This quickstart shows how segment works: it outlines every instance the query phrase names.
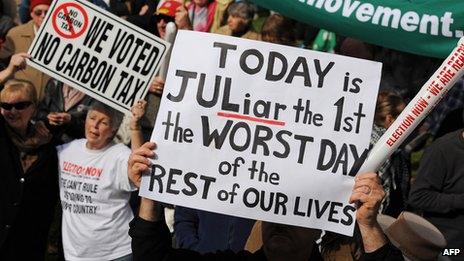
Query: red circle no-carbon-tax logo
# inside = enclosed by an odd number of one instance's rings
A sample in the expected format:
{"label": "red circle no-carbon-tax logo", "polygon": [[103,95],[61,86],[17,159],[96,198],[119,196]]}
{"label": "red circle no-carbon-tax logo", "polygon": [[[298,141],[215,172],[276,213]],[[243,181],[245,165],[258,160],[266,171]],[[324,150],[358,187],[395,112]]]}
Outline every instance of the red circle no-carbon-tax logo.
{"label": "red circle no-carbon-tax logo", "polygon": [[53,27],[57,34],[64,38],[69,39],[77,38],[83,34],[87,28],[88,24],[88,15],[83,7],[76,3],[64,3],[57,7],[53,14],[52,19],[52,23]]}

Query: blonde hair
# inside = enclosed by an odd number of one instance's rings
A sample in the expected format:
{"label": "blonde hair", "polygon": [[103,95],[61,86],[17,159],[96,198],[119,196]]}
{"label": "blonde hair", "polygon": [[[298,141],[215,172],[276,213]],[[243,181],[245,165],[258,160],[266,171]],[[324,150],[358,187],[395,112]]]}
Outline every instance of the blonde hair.
{"label": "blonde hair", "polygon": [[33,104],[37,104],[38,100],[38,98],[36,90],[34,86],[31,82],[25,80],[12,79],[8,81],[4,84],[4,88],[1,90],[0,95],[0,101],[2,101],[3,102],[5,94],[8,93],[19,92],[23,92],[23,94],[27,95],[29,99]]}

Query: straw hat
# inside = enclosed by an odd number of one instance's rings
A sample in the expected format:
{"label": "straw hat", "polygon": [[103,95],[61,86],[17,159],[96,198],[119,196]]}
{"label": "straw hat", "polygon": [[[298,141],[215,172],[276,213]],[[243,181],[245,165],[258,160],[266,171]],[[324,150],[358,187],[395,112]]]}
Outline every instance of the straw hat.
{"label": "straw hat", "polygon": [[446,245],[446,241],[442,233],[432,224],[423,218],[410,212],[402,212],[397,219],[386,215],[379,214],[377,220],[386,235],[394,246],[401,250],[406,259],[415,261],[436,260],[438,256]]}

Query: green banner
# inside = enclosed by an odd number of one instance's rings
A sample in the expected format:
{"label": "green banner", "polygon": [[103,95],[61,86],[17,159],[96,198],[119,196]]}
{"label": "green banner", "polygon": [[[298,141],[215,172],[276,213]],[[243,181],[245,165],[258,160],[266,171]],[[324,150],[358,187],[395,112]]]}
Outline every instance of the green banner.
{"label": "green banner", "polygon": [[464,26],[464,1],[460,0],[371,0],[367,1],[347,0],[251,0],[256,4],[302,22],[332,31],[338,34],[355,38],[380,46],[421,55],[441,58],[445,58],[456,45],[459,38],[463,36]]}

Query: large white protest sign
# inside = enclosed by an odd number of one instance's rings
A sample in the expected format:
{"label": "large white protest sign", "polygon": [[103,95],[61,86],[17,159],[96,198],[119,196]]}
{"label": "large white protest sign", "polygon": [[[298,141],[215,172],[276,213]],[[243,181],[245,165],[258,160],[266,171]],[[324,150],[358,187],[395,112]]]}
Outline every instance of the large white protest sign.
{"label": "large white protest sign", "polygon": [[28,64],[41,71],[84,92],[88,95],[103,102],[116,109],[127,113],[135,102],[145,96],[163,57],[169,47],[169,43],[90,3],[82,0],[55,0],[52,5],[28,52],[32,57]]}
{"label": "large white protest sign", "polygon": [[352,234],[355,218],[355,206],[348,204],[355,173],[350,173],[354,163],[368,147],[373,119],[381,69],[380,63],[266,43],[225,36],[185,31],[180,31],[173,50],[161,106],[152,138],[157,144],[157,159],[153,161],[152,171],[142,179],[141,195],[163,202],[242,217],[328,230],[347,235]]}

